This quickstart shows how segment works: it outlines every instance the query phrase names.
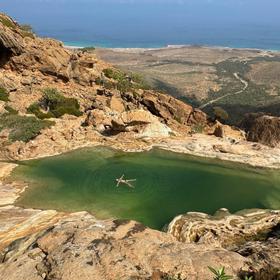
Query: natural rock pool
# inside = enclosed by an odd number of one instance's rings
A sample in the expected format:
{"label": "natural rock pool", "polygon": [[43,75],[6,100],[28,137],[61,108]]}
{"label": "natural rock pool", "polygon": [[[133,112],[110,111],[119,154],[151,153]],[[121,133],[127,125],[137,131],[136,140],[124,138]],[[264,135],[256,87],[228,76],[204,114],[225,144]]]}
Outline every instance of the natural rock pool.
{"label": "natural rock pool", "polygon": [[[26,190],[17,202],[19,206],[47,209],[54,209],[68,211],[80,211],[85,210],[90,212],[99,218],[108,218],[113,217],[137,220],[153,228],[159,229],[165,224],[170,222],[176,215],[191,211],[200,211],[212,214],[220,208],[225,207],[233,212],[248,208],[280,208],[280,172],[276,171],[256,169],[242,165],[214,160],[197,158],[156,149],[148,152],[138,153],[124,153],[107,148],[99,147],[78,150],[58,156],[24,162],[13,171],[12,179],[23,181],[28,183],[30,187]],[[134,190],[122,184],[117,189],[115,179],[119,177],[124,173],[128,179],[137,179]]]}

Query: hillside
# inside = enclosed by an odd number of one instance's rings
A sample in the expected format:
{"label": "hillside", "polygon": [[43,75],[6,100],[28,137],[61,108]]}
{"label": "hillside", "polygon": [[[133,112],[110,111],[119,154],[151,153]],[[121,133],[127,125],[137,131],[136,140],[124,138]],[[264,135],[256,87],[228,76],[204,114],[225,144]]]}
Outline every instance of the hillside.
{"label": "hillside", "polygon": [[[85,145],[86,143],[105,136],[121,136],[133,139],[143,137],[163,137],[190,132],[197,126],[201,127],[201,131],[213,130],[215,124],[209,122],[206,114],[199,110],[195,110],[190,106],[169,96],[148,90],[139,76],[129,77],[123,72],[98,59],[90,50],[71,51],[64,48],[61,43],[51,39],[41,39],[32,34],[23,37],[21,27],[11,19],[3,15],[0,27],[1,69],[0,73],[2,126],[1,131],[2,151],[6,152],[14,158],[29,153],[26,157],[36,156],[36,149],[40,149],[45,153],[44,149],[49,149],[51,153],[60,152],[67,141],[72,147]],[[29,143],[32,139],[33,145],[27,148],[23,142]],[[39,142],[40,147],[34,146],[34,138]],[[23,131],[19,126],[20,122],[26,126]],[[41,143],[40,140],[47,142],[52,137],[51,143]]]}
{"label": "hillside", "polygon": [[150,89],[140,75],[124,72],[101,60],[96,55],[96,51],[91,49],[71,50],[64,48],[61,42],[50,39],[39,38],[29,31],[23,30],[21,26],[5,15],[1,15],[0,32],[1,63],[0,74],[0,115],[0,139],[1,145],[0,154],[1,158],[18,159],[26,159],[57,154],[77,148],[102,144],[128,151],[149,149],[154,146],[158,146],[175,151],[204,156],[217,157],[229,160],[244,162],[255,165],[276,167],[279,163],[278,153],[262,145],[256,149],[255,144],[244,141],[244,132],[232,127],[223,125],[218,121],[207,116],[204,112],[168,95]]}
{"label": "hillside", "polygon": [[252,113],[261,111],[268,114],[279,116],[280,96],[279,74],[280,60],[280,54],[276,52],[258,50],[242,49],[200,47],[201,46],[176,47],[151,50],[140,49],[136,50],[118,49],[120,50],[98,49],[97,53],[99,57],[125,70],[129,70],[143,74],[152,87],[165,92],[197,107],[199,107],[208,114],[213,115],[213,108],[217,106],[221,107],[228,112],[229,116],[227,122],[233,124],[238,124],[245,113]]}

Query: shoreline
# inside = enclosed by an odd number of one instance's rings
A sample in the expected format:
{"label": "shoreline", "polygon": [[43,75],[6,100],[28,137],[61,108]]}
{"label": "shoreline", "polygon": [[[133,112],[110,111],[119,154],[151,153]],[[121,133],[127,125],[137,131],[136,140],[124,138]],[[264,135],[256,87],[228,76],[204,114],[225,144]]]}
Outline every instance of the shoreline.
{"label": "shoreline", "polygon": [[[0,199],[0,209],[3,207],[8,207],[26,209],[16,205],[16,202],[21,195],[29,186],[21,182],[11,180],[9,181],[12,172],[20,163],[20,162],[53,157],[65,154],[81,149],[103,147],[113,149],[125,153],[139,153],[149,151],[153,149],[158,149],[183,155],[195,157],[201,160],[213,159],[218,161],[222,164],[238,164],[245,167],[263,170],[280,170],[280,159],[277,166],[266,162],[254,162],[251,157],[247,157],[247,162],[242,156],[234,154],[221,152],[219,153],[210,151],[206,149],[190,149],[195,147],[195,143],[199,145],[202,142],[200,138],[211,144],[211,140],[214,137],[197,134],[196,137],[180,138],[176,137],[172,138],[154,139],[147,139],[139,141],[120,141],[116,139],[109,143],[106,141],[98,141],[90,143],[90,142],[63,150],[51,153],[42,153],[39,155],[23,159],[16,160],[19,163],[4,161],[0,162]],[[35,211],[49,211],[51,210],[37,209],[31,209]],[[245,145],[248,144],[245,140]]]}
{"label": "shoreline", "polygon": [[224,50],[228,50],[230,51],[235,50],[244,51],[261,52],[274,53],[278,53],[280,52],[280,48],[278,49],[271,49],[248,47],[233,47],[229,46],[209,45],[199,45],[193,44],[173,45],[169,45],[158,47],[110,47],[96,46],[93,44],[92,46],[86,45],[85,46],[73,45],[62,42],[64,47],[73,50],[77,50],[92,47],[102,50],[102,49],[115,51],[118,52],[123,52],[125,51],[135,53],[140,52],[162,50],[174,49],[195,48],[211,49]]}
{"label": "shoreline", "polygon": [[[46,153],[42,152],[36,155],[23,157],[14,161],[16,162],[1,160],[4,163],[17,165],[16,161],[21,162],[57,156],[72,152],[76,150],[89,148],[102,147],[114,149],[121,152],[128,153],[139,153],[149,151],[155,148],[175,153],[187,155],[205,159],[216,159],[222,162],[235,163],[254,168],[276,170],[280,170],[280,148],[273,148],[253,142],[246,141],[242,141],[236,144],[232,144],[226,139],[214,137],[210,135],[200,134],[195,134],[195,136],[191,136],[160,138],[147,138],[123,139],[118,137],[110,139],[98,139],[94,141],[90,141],[72,146],[61,150]],[[212,148],[217,145],[217,149]],[[0,180],[1,178],[1,168],[0,170]]]}
{"label": "shoreline", "polygon": [[[251,150],[247,151],[249,147],[253,148],[256,143],[244,141],[236,145],[229,144],[225,139],[220,139],[217,144],[217,138],[202,134],[196,134],[196,136],[188,137],[173,137],[157,139],[139,139],[135,140],[113,139],[108,139],[105,141],[99,141],[83,143],[82,145],[77,145],[61,150],[48,153],[41,152],[40,154],[16,160],[15,162],[2,160],[0,163],[0,193],[3,198],[0,202],[0,207],[7,206],[15,206],[16,201],[28,186],[12,180],[6,184],[5,180],[9,179],[12,172],[21,162],[47,158],[61,155],[73,152],[80,149],[94,148],[103,147],[126,153],[139,153],[149,151],[153,149],[157,149],[188,156],[196,157],[200,160],[205,160],[210,159],[217,160],[222,164],[238,164],[249,168],[253,168],[261,170],[280,170],[280,158],[276,157],[273,162],[272,155],[278,154],[276,148],[261,146],[262,151],[256,150],[256,153],[250,155]],[[225,144],[220,151],[211,150],[209,149],[214,142],[218,145],[222,143]],[[231,150],[234,145],[237,148],[238,154]],[[247,152],[244,154],[240,153],[242,149]]]}
{"label": "shoreline", "polygon": [[[176,138],[172,139],[168,138],[166,139],[162,139],[159,142],[153,141],[155,143],[146,143],[146,146],[130,147],[128,143],[122,143],[125,145],[120,147],[120,141],[114,141],[114,143],[103,143],[99,142],[73,147],[64,151],[40,155],[26,159],[17,160],[18,163],[8,162],[4,161],[0,162],[0,212],[4,209],[9,208],[10,210],[40,212],[45,212],[54,211],[57,213],[67,213],[64,211],[59,211],[51,209],[31,208],[26,208],[15,204],[20,197],[30,186],[24,182],[12,180],[11,175],[14,169],[19,166],[20,162],[53,157],[73,152],[80,149],[95,148],[102,147],[116,150],[125,153],[140,153],[149,151],[153,149],[158,149],[165,151],[193,157],[195,157],[200,160],[204,160],[211,159],[219,161],[220,164],[237,164],[242,166],[245,168],[252,168],[258,170],[280,170],[280,161],[277,166],[273,165],[254,164],[248,160],[247,162],[239,158],[235,158],[224,153],[216,154],[207,153],[198,150],[192,151],[187,148],[187,145],[182,145],[183,141],[186,144],[186,139],[180,139]],[[196,140],[200,141],[199,136],[205,137],[205,135],[197,135]],[[212,137],[206,135],[208,142]],[[195,140],[192,136],[189,140]],[[76,213],[70,211],[67,214]]]}

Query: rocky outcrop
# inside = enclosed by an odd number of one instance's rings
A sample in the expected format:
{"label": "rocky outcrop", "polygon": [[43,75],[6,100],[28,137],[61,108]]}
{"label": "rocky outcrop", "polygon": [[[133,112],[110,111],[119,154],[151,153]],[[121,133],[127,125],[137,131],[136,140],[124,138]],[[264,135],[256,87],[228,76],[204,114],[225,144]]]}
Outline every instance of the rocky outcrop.
{"label": "rocky outcrop", "polygon": [[53,77],[64,82],[68,82],[72,79],[78,83],[84,85],[91,85],[95,79],[99,75],[94,67],[97,59],[85,52],[72,52],[64,48],[61,42],[55,41],[57,40],[39,38],[30,33],[27,37],[26,34],[19,25],[6,15],[0,14],[0,56],[1,66],[5,66],[6,69],[10,69],[19,73],[29,70],[34,72],[37,71],[44,75],[52,76]]}
{"label": "rocky outcrop", "polygon": [[257,239],[265,239],[272,234],[277,227],[280,226],[280,211],[258,210],[246,210],[238,212],[235,214],[230,214],[227,209],[221,209],[213,216],[202,213],[188,213],[177,217],[168,225],[168,232],[174,236],[178,240],[182,242],[201,244],[212,244],[232,250],[242,244]]}
{"label": "rocky outcrop", "polygon": [[185,126],[190,126],[198,124],[202,125],[202,127],[206,127],[208,124],[208,118],[206,114],[199,110],[195,109],[191,106],[170,96],[163,94],[155,94],[152,92],[145,92],[140,100],[140,104],[141,103],[153,114],[163,119],[164,119],[165,123],[172,126],[176,123],[177,126],[179,122],[179,124]]}
{"label": "rocky outcrop", "polygon": [[112,112],[109,107],[107,110],[96,109],[89,112],[86,119],[84,124],[87,126],[93,125],[96,130],[105,135],[115,135],[115,134],[132,132],[136,134],[138,138],[141,137],[168,137],[172,131],[168,126],[160,122],[158,118],[154,116],[148,111],[142,109],[138,110],[132,110],[119,113],[115,111]]}
{"label": "rocky outcrop", "polygon": [[109,280],[122,279],[149,279],[158,274],[166,275],[166,278],[156,278],[161,279],[176,278],[192,280],[198,279],[212,279],[211,272],[207,269],[208,265],[219,268],[222,263],[228,274],[237,275],[240,269],[247,270],[246,258],[234,252],[229,252],[222,248],[218,249],[208,245],[183,244],[178,242],[170,235],[149,229],[137,222],[121,220],[99,221],[87,213],[80,213],[68,215],[51,225],[50,220],[55,218],[55,213],[46,213],[45,226],[42,230],[43,212],[41,212],[41,226],[31,234],[14,239],[9,246],[2,247],[1,251],[2,261],[0,265],[0,274],[3,279],[16,280],[20,278],[29,280],[50,279],[72,280],[95,279]]}
{"label": "rocky outcrop", "polygon": [[[111,220],[101,221],[84,212],[72,214],[59,213],[55,211],[25,210],[14,207],[1,207],[0,212],[0,268],[0,274],[3,279],[15,280],[20,278],[29,280],[46,279],[76,280],[91,279],[113,280],[118,279],[141,279],[145,280],[182,279],[192,280],[201,279],[212,279],[213,276],[207,267],[211,266],[217,268],[224,266],[227,274],[233,275],[235,279],[245,279],[245,275],[253,276],[255,280],[272,280],[279,279],[280,267],[279,253],[280,249],[279,234],[276,227],[265,236],[254,234],[256,241],[251,236],[250,241],[240,244],[231,250],[219,247],[216,242],[209,244],[202,242],[194,244],[188,242],[180,243],[172,235],[150,229],[134,221],[120,220]],[[256,213],[250,219],[255,219],[255,228],[266,227],[266,223],[272,223],[268,212],[266,213],[270,222],[263,220],[264,215],[259,212],[260,218],[257,226]],[[250,231],[250,225],[244,222],[239,224],[241,231]],[[242,234],[234,229],[234,222],[240,222],[233,219],[226,226],[232,226],[237,236]],[[209,226],[210,235],[219,227]],[[225,236],[217,235],[215,239],[225,240]],[[12,213],[14,218],[8,220]]]}
{"label": "rocky outcrop", "polygon": [[174,98],[167,95],[152,91],[144,91],[142,90],[136,93],[122,93],[120,94],[114,91],[103,90],[105,91],[99,91],[93,103],[93,110],[90,110],[85,121],[85,125],[94,125],[95,127],[99,127],[99,131],[103,132],[106,128],[110,128],[113,132],[138,131],[142,131],[141,127],[151,126],[151,124],[158,127],[156,135],[160,135],[159,131],[165,131],[162,136],[168,136],[172,130],[176,133],[189,133],[195,125],[200,125],[206,134],[210,129],[213,124],[209,122],[206,114],[201,111],[190,106]]}
{"label": "rocky outcrop", "polygon": [[14,55],[19,55],[23,53],[25,44],[24,43],[23,37],[20,31],[20,26],[11,18],[4,14],[0,13],[0,42],[1,46],[7,50],[8,50]]}
{"label": "rocky outcrop", "polygon": [[250,114],[245,117],[241,124],[242,129],[246,130],[247,136],[247,140],[261,143],[268,146],[275,147],[279,146],[280,142],[280,117],[275,117],[264,115],[261,112],[256,114]]}
{"label": "rocky outcrop", "polygon": [[280,211],[258,210],[247,210],[241,211],[233,215],[229,213],[227,209],[220,209],[213,217],[203,213],[189,213],[177,217],[168,225],[168,233],[172,234],[176,239],[184,243],[205,244],[224,248],[230,251],[236,252],[246,258],[249,269],[246,271],[240,271],[240,276],[243,277],[250,275],[256,280],[269,280],[280,279],[280,236],[279,232],[280,222]]}
{"label": "rocky outcrop", "polygon": [[9,27],[5,26],[5,22],[7,26],[7,23],[16,28],[17,26],[15,22],[10,18],[3,14],[0,14],[0,67],[1,67],[5,66],[8,61],[9,63],[10,58],[13,56],[22,54],[24,50],[24,41],[21,35]]}
{"label": "rocky outcrop", "polygon": [[213,127],[213,133],[216,137],[228,139],[235,143],[237,142],[246,140],[246,137],[245,132],[237,128],[222,124],[217,121],[216,120],[216,124]]}
{"label": "rocky outcrop", "polygon": [[[259,280],[276,280],[280,279],[280,271],[279,267],[280,261],[280,239],[271,237],[264,241],[252,241],[245,244],[238,249],[236,252],[250,260],[251,264],[249,266],[250,273],[254,278],[252,279]],[[242,275],[242,271],[240,274]]]}

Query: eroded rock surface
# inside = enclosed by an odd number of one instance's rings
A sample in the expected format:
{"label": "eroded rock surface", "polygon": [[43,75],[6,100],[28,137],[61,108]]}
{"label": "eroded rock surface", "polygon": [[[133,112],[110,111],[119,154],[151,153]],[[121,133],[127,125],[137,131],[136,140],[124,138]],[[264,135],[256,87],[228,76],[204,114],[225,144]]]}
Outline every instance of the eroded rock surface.
{"label": "eroded rock surface", "polygon": [[238,212],[235,214],[230,214],[227,209],[221,209],[213,216],[202,213],[188,213],[177,217],[169,224],[168,231],[170,233],[178,240],[182,242],[202,244],[212,244],[229,249],[232,249],[240,244],[244,244],[248,241],[269,236],[280,223],[280,211],[260,210],[245,210]]}
{"label": "eroded rock surface", "polygon": [[14,240],[9,246],[2,250],[2,264],[0,264],[0,275],[8,280],[21,279],[59,279],[63,280],[90,279],[110,280],[121,279],[150,279],[155,272],[159,271],[171,277],[181,275],[181,279],[211,279],[211,274],[207,268],[208,265],[219,267],[221,263],[225,266],[228,272],[236,275],[241,268],[247,270],[246,258],[234,252],[229,252],[221,248],[216,248],[206,245],[183,244],[178,242],[170,235],[149,229],[137,222],[120,220],[108,221],[98,221],[88,214],[84,213],[77,213],[61,219],[58,223],[43,230],[20,239]]}
{"label": "eroded rock surface", "polygon": [[246,271],[240,271],[240,277],[251,276],[256,280],[269,280],[280,279],[280,236],[279,232],[280,224],[280,212],[267,210],[244,210],[231,215],[227,209],[221,209],[213,216],[202,213],[189,213],[177,217],[169,224],[167,232],[171,234],[178,240],[185,243],[212,245],[238,253],[246,258],[249,269]]}

